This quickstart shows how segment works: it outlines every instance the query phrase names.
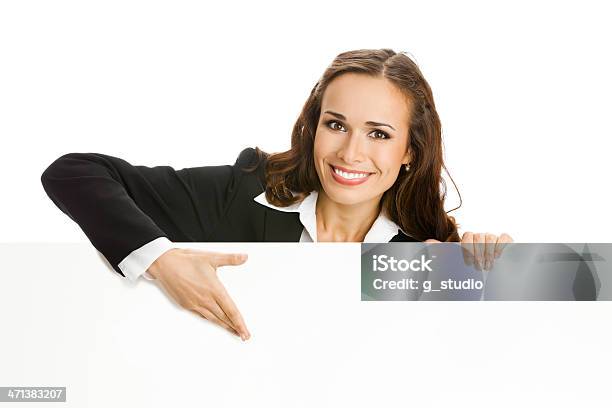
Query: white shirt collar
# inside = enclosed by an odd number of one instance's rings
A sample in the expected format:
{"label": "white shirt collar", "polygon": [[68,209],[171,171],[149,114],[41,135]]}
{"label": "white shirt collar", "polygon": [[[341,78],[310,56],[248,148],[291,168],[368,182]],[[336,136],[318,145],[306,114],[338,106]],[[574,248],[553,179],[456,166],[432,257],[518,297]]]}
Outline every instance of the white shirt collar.
{"label": "white shirt collar", "polygon": [[[268,202],[264,191],[253,200],[272,209],[287,212],[298,212],[300,221],[310,236],[313,242],[317,242],[316,205],[318,195],[318,191],[314,190],[303,200],[286,207],[278,207]],[[389,218],[381,211],[379,215],[366,235],[363,242],[389,242],[400,230],[399,226]]]}

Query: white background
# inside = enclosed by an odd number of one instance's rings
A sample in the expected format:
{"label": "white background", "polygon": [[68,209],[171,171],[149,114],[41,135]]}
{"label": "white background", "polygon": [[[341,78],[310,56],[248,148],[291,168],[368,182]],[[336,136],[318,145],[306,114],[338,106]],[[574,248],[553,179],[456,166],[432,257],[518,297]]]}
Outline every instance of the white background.
{"label": "white background", "polygon": [[[73,1],[3,1],[0,6],[0,114],[2,198],[0,202],[0,241],[86,241],[83,233],[47,199],[39,180],[42,171],[56,158],[67,152],[99,152],[121,157],[134,164],[182,167],[232,163],[243,148],[256,145],[270,152],[288,150],[291,129],[313,85],[336,54],[350,49],[387,47],[412,54],[432,88],[442,122],[447,166],[464,199],[462,208],[454,212],[462,230],[508,232],[519,242],[609,242],[612,223],[608,214],[612,194],[609,187],[610,105],[612,60],[608,51],[612,30],[604,2],[407,2],[297,2]],[[458,197],[450,184],[447,210],[458,206]]]}
{"label": "white background", "polygon": [[[67,385],[78,402],[104,407],[123,400],[168,406],[171,397],[198,406],[217,399],[219,406],[234,406],[251,397],[255,405],[288,406],[302,395],[314,407],[317,394],[336,407],[347,401],[373,406],[378,391],[382,406],[607,406],[611,340],[609,302],[392,303],[352,303],[342,296],[359,296],[351,290],[313,296],[294,287],[308,278],[311,264],[343,254],[338,249],[327,255],[325,244],[280,253],[305,262],[270,264],[272,245],[249,252],[248,280],[222,276],[253,325],[253,342],[235,343],[220,330],[169,306],[154,286],[144,282],[134,286],[104,270],[81,230],[48,200],[38,178],[56,157],[68,152],[98,152],[119,156],[135,164],[183,167],[232,163],[243,148],[256,145],[269,152],[287,150],[291,129],[314,83],[336,54],[350,49],[387,47],[411,53],[432,87],[442,123],[447,166],[463,197],[463,207],[454,213],[464,230],[508,232],[519,242],[610,242],[609,120],[612,62],[608,49],[612,31],[604,2],[344,2],[310,2],[44,1],[1,1],[0,6],[0,175],[0,241],[32,243],[30,247],[4,251],[0,269],[1,319],[15,330],[2,329],[0,375],[1,385]],[[79,250],[51,245],[35,246],[32,242],[80,242]],[[291,310],[300,312],[298,321],[274,318]],[[232,379],[242,386],[223,397],[215,391],[230,389]],[[114,385],[117,394],[103,397],[101,385]],[[451,184],[448,210],[459,204]]]}

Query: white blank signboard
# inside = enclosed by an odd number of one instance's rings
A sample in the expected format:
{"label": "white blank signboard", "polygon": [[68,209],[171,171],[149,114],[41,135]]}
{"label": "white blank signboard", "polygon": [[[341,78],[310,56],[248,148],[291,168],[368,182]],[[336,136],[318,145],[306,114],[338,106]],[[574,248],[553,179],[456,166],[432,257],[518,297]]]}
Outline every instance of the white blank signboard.
{"label": "white blank signboard", "polygon": [[192,406],[234,407],[241,406],[290,407],[391,406],[424,406],[523,407],[525,393],[530,394],[530,406],[598,406],[607,396],[612,341],[609,302],[361,302],[360,297],[360,244],[348,243],[198,243],[180,244],[186,248],[249,253],[249,260],[241,266],[219,267],[219,275],[243,315],[253,337],[245,342],[203,319],[174,305],[155,283],[143,280],[133,284],[112,271],[93,247],[86,244],[0,244],[2,271],[0,278],[0,386],[66,386],[66,407],[145,406],[149,407]]}

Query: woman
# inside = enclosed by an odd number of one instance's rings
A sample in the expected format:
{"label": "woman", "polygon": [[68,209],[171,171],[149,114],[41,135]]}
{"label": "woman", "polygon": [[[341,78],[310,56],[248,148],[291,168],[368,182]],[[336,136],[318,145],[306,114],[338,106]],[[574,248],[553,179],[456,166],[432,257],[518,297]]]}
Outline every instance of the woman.
{"label": "woman", "polygon": [[338,55],[314,87],[294,127],[290,151],[269,155],[256,148],[243,150],[233,166],[211,166],[178,170],[163,166],[151,168],[132,165],[119,158],[98,154],[73,153],[60,157],[42,174],[42,183],[47,193],[57,206],[79,224],[93,244],[119,273],[133,279],[146,273],[156,280],[178,304],[222,326],[246,340],[251,336],[241,315],[216,275],[217,266],[242,264],[247,256],[173,248],[172,241],[213,241],[217,242],[278,241],[308,242],[317,241],[384,242],[393,241],[460,242],[469,248],[484,248],[474,243],[486,243],[484,251],[474,253],[476,264],[489,268],[494,257],[511,238],[506,234],[465,234],[460,240],[455,220],[444,212],[444,194],[440,190],[443,159],[440,121],[436,111],[431,90],[417,66],[404,54],[383,49],[350,51]]}

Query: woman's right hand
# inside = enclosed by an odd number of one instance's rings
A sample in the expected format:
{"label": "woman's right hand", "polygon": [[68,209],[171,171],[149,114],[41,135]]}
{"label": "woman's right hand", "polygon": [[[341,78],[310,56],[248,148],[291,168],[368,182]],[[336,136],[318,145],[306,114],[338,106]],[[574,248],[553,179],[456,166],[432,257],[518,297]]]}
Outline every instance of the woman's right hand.
{"label": "woman's right hand", "polygon": [[220,266],[243,264],[247,258],[246,254],[231,254],[185,249],[171,249],[163,254],[149,267],[148,272],[161,284],[163,288],[181,307],[198,314],[237,335],[244,341],[250,338],[250,334],[239,311],[223,285],[218,278],[216,268]]}

